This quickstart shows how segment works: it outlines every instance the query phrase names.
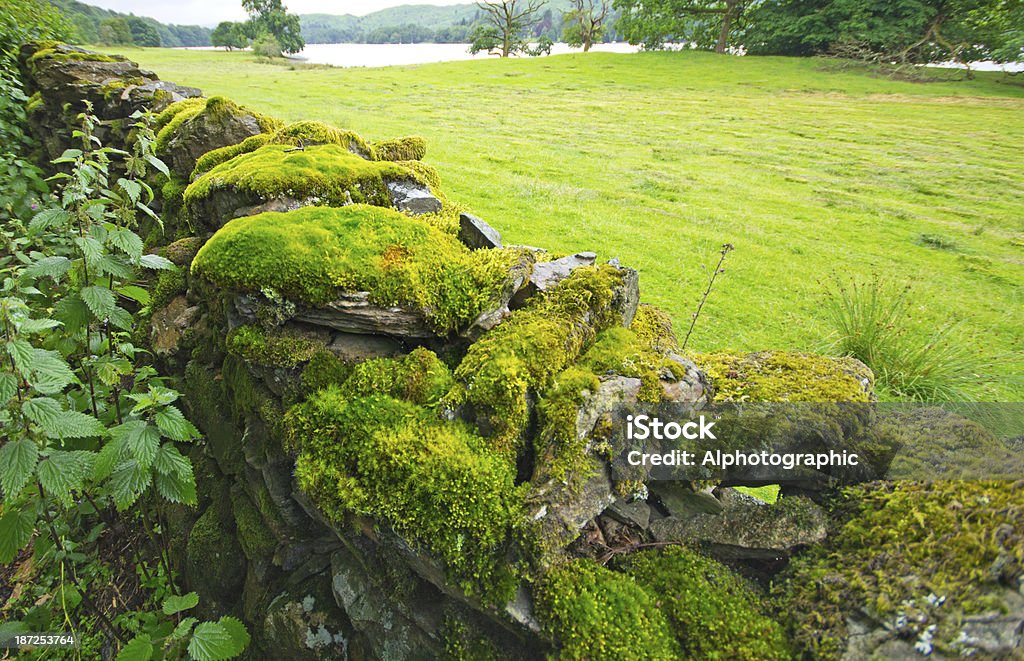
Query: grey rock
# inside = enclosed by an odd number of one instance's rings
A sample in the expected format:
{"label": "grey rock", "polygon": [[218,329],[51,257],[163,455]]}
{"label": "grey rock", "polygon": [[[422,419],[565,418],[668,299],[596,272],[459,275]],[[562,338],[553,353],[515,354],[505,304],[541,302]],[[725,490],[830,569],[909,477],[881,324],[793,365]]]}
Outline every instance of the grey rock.
{"label": "grey rock", "polygon": [[638,499],[631,502],[627,502],[621,498],[617,498],[603,513],[622,523],[631,524],[641,529],[646,529],[650,521],[651,513],[651,508],[647,502]]}
{"label": "grey rock", "polygon": [[593,265],[596,260],[596,254],[592,252],[582,252],[577,254],[546,262],[540,262],[535,264],[529,280],[523,288],[519,290],[510,303],[510,308],[515,309],[522,307],[528,299],[538,293],[547,291],[569,276],[573,270],[580,267]]}
{"label": "grey rock", "polygon": [[526,284],[531,274],[535,258],[529,253],[524,253],[511,268],[496,301],[486,310],[479,315],[469,326],[460,333],[463,337],[474,340],[485,332],[494,328],[510,314],[510,304],[512,299]]}
{"label": "grey rock", "polygon": [[527,510],[529,519],[537,523],[543,538],[552,548],[564,546],[576,538],[584,525],[602,512],[616,500],[606,466],[595,461],[588,469],[589,477],[580,487],[569,486],[554,480],[550,480],[534,489],[528,497]]}
{"label": "grey rock", "polygon": [[391,337],[380,335],[357,334],[341,332],[334,335],[327,348],[339,358],[348,362],[361,362],[376,358],[396,356],[402,352],[402,346],[399,341]]}
{"label": "grey rock", "polygon": [[185,295],[179,295],[174,298],[164,307],[153,313],[151,320],[151,346],[157,355],[162,357],[177,353],[181,340],[195,318],[200,308],[193,306],[189,306]]}
{"label": "grey rock", "polygon": [[500,233],[486,222],[476,216],[466,213],[460,213],[460,228],[458,236],[459,240],[472,250],[494,248],[502,248],[502,242]]}
{"label": "grey rock", "polygon": [[695,513],[685,517],[673,516],[653,521],[650,526],[651,533],[658,541],[677,541],[708,544],[715,555],[727,559],[770,559],[784,557],[796,548],[823,541],[826,535],[826,518],[824,512],[810,500],[802,498],[786,498],[773,505],[735,495],[725,499],[721,513]]}
{"label": "grey rock", "polygon": [[621,324],[627,328],[632,322],[639,304],[640,295],[639,284],[639,274],[636,270],[629,268],[620,269],[623,276],[621,284],[613,291],[612,306],[621,316]]}
{"label": "grey rock", "polygon": [[661,504],[668,512],[670,516],[683,521],[700,514],[720,514],[724,508],[723,504],[712,495],[704,492],[695,492],[683,482],[673,481],[667,481],[659,482],[655,481],[649,485],[650,491],[657,496]]}
{"label": "grey rock", "polygon": [[349,333],[362,334],[373,334],[412,338],[428,338],[436,335],[429,326],[422,310],[400,307],[385,307],[370,303],[369,292],[342,293],[339,298],[319,308],[299,308],[293,319],[300,321]]}
{"label": "grey rock", "polygon": [[440,212],[442,206],[441,201],[431,193],[429,187],[414,180],[396,180],[385,182],[393,205],[401,211],[416,215]]}
{"label": "grey rock", "polygon": [[165,161],[170,169],[183,180],[188,180],[199,157],[214,149],[238,144],[247,138],[264,132],[256,117],[250,114],[229,112],[217,113],[204,111],[187,120],[180,125],[170,138],[165,149],[160,155]]}

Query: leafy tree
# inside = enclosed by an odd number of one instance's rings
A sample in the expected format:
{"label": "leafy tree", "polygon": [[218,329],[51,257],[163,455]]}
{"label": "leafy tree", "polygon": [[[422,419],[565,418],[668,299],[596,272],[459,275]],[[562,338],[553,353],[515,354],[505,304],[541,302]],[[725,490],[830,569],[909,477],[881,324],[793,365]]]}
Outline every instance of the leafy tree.
{"label": "leafy tree", "polygon": [[1006,61],[1019,59],[1022,36],[1020,2],[999,0],[848,0],[767,0],[754,9],[751,15],[751,25],[745,43],[751,53],[796,55],[839,54],[882,63],[911,64],[950,60],[966,63],[974,60],[993,58]]}
{"label": "leafy tree", "polygon": [[17,48],[23,43],[36,39],[68,40],[73,32],[73,25],[67,21],[62,13],[45,0],[5,0],[0,5],[0,57],[7,61],[0,64],[5,69],[12,70]]}
{"label": "leafy tree", "polygon": [[729,46],[742,31],[744,14],[748,4],[747,0],[615,0],[614,6],[622,11],[619,21],[619,27],[624,37],[632,44],[642,44],[649,49],[660,49],[667,43],[695,44],[698,48],[711,49],[719,53],[725,53]]}
{"label": "leafy tree", "polygon": [[255,38],[261,34],[268,34],[274,37],[280,45],[281,52],[293,54],[302,50],[305,44],[301,35],[300,18],[296,15],[290,14],[280,0],[242,0],[242,6],[249,13],[252,32],[251,36]]}
{"label": "leafy tree", "polygon": [[210,38],[212,46],[223,47],[227,48],[229,51],[233,49],[242,49],[249,45],[249,39],[246,33],[245,26],[237,22],[223,21],[213,31]]}
{"label": "leafy tree", "polygon": [[574,8],[563,15],[565,26],[562,37],[568,45],[575,47],[582,47],[584,52],[588,52],[594,43],[600,40],[604,32],[604,24],[611,6],[610,0],[593,0],[572,0]]}
{"label": "leafy tree", "polygon": [[138,46],[155,47],[160,47],[162,44],[159,33],[152,23],[144,19],[132,15],[125,19],[131,33],[133,43]]}
{"label": "leafy tree", "polygon": [[497,54],[504,58],[519,53],[530,54],[531,50],[529,43],[530,30],[536,21],[536,15],[545,5],[544,0],[497,0],[488,2],[478,2],[477,6],[482,12],[483,24],[477,27],[470,35],[472,40],[470,52],[474,54],[483,51],[493,54]]}
{"label": "leafy tree", "polygon": [[255,39],[252,45],[253,53],[262,57],[282,57],[282,47],[275,37],[269,34],[264,33]]}
{"label": "leafy tree", "polygon": [[133,44],[132,32],[126,19],[118,17],[105,20],[99,26],[98,37],[101,44],[108,45],[129,45]]}

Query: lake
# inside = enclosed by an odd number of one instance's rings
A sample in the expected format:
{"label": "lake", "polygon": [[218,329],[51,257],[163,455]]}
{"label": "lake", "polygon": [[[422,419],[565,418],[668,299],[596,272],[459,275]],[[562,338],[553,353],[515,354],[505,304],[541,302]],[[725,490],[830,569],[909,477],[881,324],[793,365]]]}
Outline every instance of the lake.
{"label": "lake", "polygon": [[[431,43],[409,44],[309,44],[298,56],[311,63],[326,64],[343,67],[377,67],[399,65],[407,65],[460,60],[485,59],[495,57],[482,52],[474,57],[468,53],[469,44],[441,44]],[[632,53],[638,51],[640,47],[622,43],[595,44],[591,51],[623,53]],[[563,54],[573,52],[582,52],[582,49],[574,49],[563,43],[557,43],[552,50],[552,54]]]}

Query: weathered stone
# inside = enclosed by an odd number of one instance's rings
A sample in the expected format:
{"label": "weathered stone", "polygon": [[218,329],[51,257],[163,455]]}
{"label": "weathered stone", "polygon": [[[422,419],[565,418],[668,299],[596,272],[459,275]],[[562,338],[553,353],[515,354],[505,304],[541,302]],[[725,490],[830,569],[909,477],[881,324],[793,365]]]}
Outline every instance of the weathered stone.
{"label": "weathered stone", "polygon": [[188,180],[199,157],[211,150],[237,144],[250,137],[264,132],[259,120],[255,115],[245,112],[219,112],[203,111],[183,122],[170,137],[165,148],[160,154],[172,171],[182,180]]}
{"label": "weathered stone", "polygon": [[629,327],[636,313],[640,298],[639,283],[639,273],[631,268],[619,268],[623,276],[621,284],[613,291],[612,306],[621,316],[621,322],[624,327]]}
{"label": "weathered stone", "polygon": [[393,306],[381,306],[371,303],[369,292],[343,293],[338,299],[318,308],[303,307],[297,310],[294,319],[300,321],[349,333],[362,334],[376,334],[410,338],[428,338],[436,335],[430,327],[422,310]]}
{"label": "weathered stone", "polygon": [[154,313],[151,319],[151,346],[157,355],[163,357],[176,353],[181,340],[200,308],[193,306],[189,306],[185,295],[179,295],[174,298],[164,307]]}
{"label": "weathered stone", "polygon": [[460,228],[458,237],[466,246],[473,250],[479,249],[498,248],[502,247],[502,240],[499,232],[483,220],[471,214],[463,212],[460,216]]}
{"label": "weathered stone", "polygon": [[805,498],[781,498],[774,506],[725,488],[722,501],[723,509],[717,514],[697,512],[687,516],[672,516],[650,522],[650,530],[655,539],[662,541],[677,541],[709,545],[715,555],[728,559],[775,559],[787,556],[794,549],[824,540],[826,533],[826,518],[820,507]]}
{"label": "weathered stone", "polygon": [[657,496],[658,500],[671,517],[682,520],[688,519],[699,514],[720,514],[724,508],[721,502],[711,494],[704,492],[696,492],[689,488],[688,483],[676,481],[653,481],[649,486],[651,493]]}
{"label": "weathered stone", "polygon": [[530,494],[526,507],[529,519],[538,525],[542,538],[553,548],[562,547],[576,538],[584,525],[602,512],[616,500],[605,464],[594,461],[584,470],[589,477],[578,488],[553,480],[535,488]]}
{"label": "weathered stone", "polygon": [[466,329],[461,332],[462,337],[470,339],[476,339],[485,332],[494,328],[510,314],[510,302],[517,292],[521,290],[528,280],[534,264],[534,258],[531,253],[523,252],[517,261],[510,269],[497,300],[493,305],[479,315]]}
{"label": "weathered stone", "polygon": [[510,306],[513,310],[522,307],[528,299],[538,293],[547,291],[569,276],[574,269],[584,266],[592,266],[596,260],[596,254],[592,252],[582,252],[577,254],[546,262],[539,262],[535,264],[529,280],[512,299]]}
{"label": "weathered stone", "polygon": [[631,524],[641,529],[645,529],[649,525],[651,514],[651,508],[647,502],[638,499],[628,502],[622,498],[618,498],[605,510],[604,514],[608,515],[616,520],[626,524]]}
{"label": "weathered stone", "polygon": [[399,180],[395,181],[387,181],[386,185],[393,205],[401,211],[416,215],[440,212],[442,205],[441,201],[431,193],[429,187],[414,180]]}
{"label": "weathered stone", "polygon": [[339,358],[348,362],[361,362],[376,358],[395,356],[403,352],[401,342],[392,337],[381,335],[356,334],[342,332],[335,334],[327,348]]}

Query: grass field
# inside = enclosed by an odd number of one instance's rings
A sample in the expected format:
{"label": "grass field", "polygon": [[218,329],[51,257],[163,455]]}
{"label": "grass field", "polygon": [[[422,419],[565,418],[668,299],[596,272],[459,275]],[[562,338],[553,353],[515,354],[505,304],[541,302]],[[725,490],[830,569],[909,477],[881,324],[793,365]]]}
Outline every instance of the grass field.
{"label": "grass field", "polygon": [[691,341],[695,349],[824,349],[830,330],[822,311],[822,282],[840,276],[877,274],[912,285],[914,332],[923,335],[949,319],[960,320],[957,337],[981,356],[997,359],[996,382],[976,391],[978,398],[1021,401],[1024,388],[1024,81],[991,74],[969,82],[904,83],[851,71],[828,71],[819,60],[726,57],[703,53],[585,54],[526,60],[461,62],[380,69],[296,68],[258,63],[244,53],[134,49],[123,52],[166,79],[201,87],[207,95],[221,94],[286,120],[320,119],[375,139],[418,133],[429,140],[427,161],[439,168],[448,194],[497,227],[509,242],[542,246],[557,251],[593,250],[640,269],[643,300],[667,308],[683,331],[706,283],[702,263],[711,268],[723,242],[735,245]]}

